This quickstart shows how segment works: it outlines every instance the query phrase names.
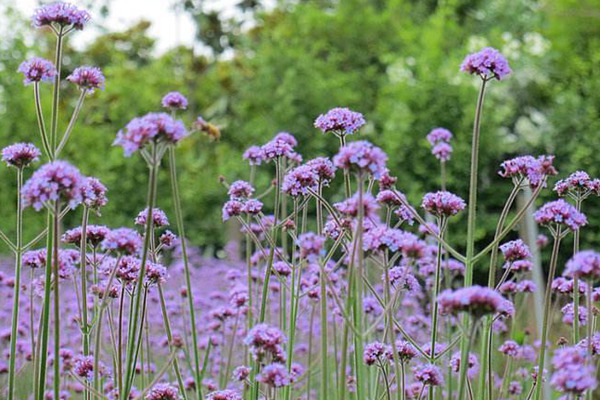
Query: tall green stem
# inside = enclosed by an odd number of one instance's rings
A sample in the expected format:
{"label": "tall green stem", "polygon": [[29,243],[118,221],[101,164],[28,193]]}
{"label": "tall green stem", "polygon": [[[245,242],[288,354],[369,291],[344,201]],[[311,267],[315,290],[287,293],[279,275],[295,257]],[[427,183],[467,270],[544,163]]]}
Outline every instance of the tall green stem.
{"label": "tall green stem", "polygon": [[[483,79],[481,84],[476,107],[472,138],[470,177],[469,186],[467,234],[464,287],[472,286],[474,265],[475,236],[477,201],[478,175],[479,145],[480,141],[480,127],[487,80]],[[460,399],[464,394],[463,374],[466,378],[466,370],[468,367],[468,362],[461,362],[460,369],[461,382],[459,392]],[[463,337],[461,341],[461,353],[464,357],[468,357],[468,348],[470,344],[468,338]],[[469,321],[468,316],[462,316],[462,324],[465,331],[468,329]]]}
{"label": "tall green stem", "polygon": [[362,361],[363,351],[363,340],[362,336],[363,330],[363,289],[364,269],[363,234],[364,206],[363,202],[364,178],[360,172],[357,181],[358,179],[358,215],[355,239],[356,243],[356,250],[358,257],[355,268],[354,291],[354,322],[358,334],[354,334],[354,356],[357,386],[356,387],[357,398],[362,400],[368,391],[366,380],[367,376],[364,365]]}
{"label": "tall green stem", "polygon": [[[200,362],[196,322],[196,318],[194,304],[194,298],[191,281],[189,263],[183,217],[177,173],[175,148],[171,146],[168,151],[169,157],[169,168],[174,207],[176,219],[177,228],[180,240],[181,251],[184,269],[185,281],[187,293],[188,307],[190,322],[190,326],[194,360],[194,369],[193,374],[195,379],[196,385],[200,386]],[[197,398],[200,400],[200,391],[197,391]]]}
{"label": "tall green stem", "polygon": [[[86,253],[87,245],[87,227],[89,216],[89,207],[84,207],[82,219],[80,247],[80,260],[81,282],[82,316],[81,314],[82,347],[83,355],[88,357],[89,353],[89,342],[90,330],[88,322],[87,289],[87,257]],[[89,399],[89,391],[86,386],[84,389],[84,399]]]}
{"label": "tall green stem", "polygon": [[[573,331],[573,343],[576,344],[580,341],[580,333],[579,310],[580,303],[579,282],[579,276],[576,274],[573,278],[573,286],[574,308]],[[580,231],[578,229],[574,232],[573,255],[579,252],[580,244]],[[577,211],[581,212],[581,198],[578,198],[575,204]],[[591,313],[590,308],[587,312]]]}
{"label": "tall green stem", "polygon": [[38,126],[44,149],[46,152],[49,159],[53,161],[54,156],[49,144],[47,132],[45,127],[45,123],[42,109],[40,92],[39,87],[39,82],[34,82],[34,96]]}
{"label": "tall green stem", "polygon": [[[442,240],[438,241],[437,256],[434,289],[432,297],[432,303],[433,307],[431,317],[431,335],[430,358],[430,363],[435,363],[436,355],[436,346],[438,326],[438,311],[439,305],[437,299],[441,289],[442,265]],[[446,228],[446,221],[445,217],[440,217],[438,224],[441,239],[443,240]],[[428,399],[433,400],[435,395],[435,387],[431,386],[428,392]]]}
{"label": "tall green stem", "polygon": [[119,394],[122,400],[127,400],[133,381],[133,377],[137,360],[137,352],[138,344],[135,342],[139,336],[138,331],[142,332],[143,322],[140,317],[140,307],[143,294],[142,285],[149,253],[150,243],[153,227],[153,220],[152,213],[155,205],[155,201],[157,186],[157,175],[160,162],[158,156],[156,143],[152,143],[151,154],[151,159],[148,164],[149,172],[149,176],[147,200],[147,208],[146,227],[139,276],[139,281],[136,288],[132,305],[133,309],[132,320],[129,321],[130,326],[129,331],[126,355],[126,361],[125,365],[126,371],[123,392]]}
{"label": "tall green stem", "polygon": [[54,383],[53,388],[54,396],[55,400],[60,398],[60,346],[60,289],[60,274],[59,251],[59,224],[60,210],[59,201],[56,201],[54,208],[54,216],[55,220],[52,228],[53,244],[53,249],[52,253],[54,268],[53,267],[54,283],[53,287],[54,291],[54,360],[53,364],[54,370],[54,375],[53,379]]}
{"label": "tall green stem", "polygon": [[69,139],[83,105],[87,91],[85,90],[81,90],[80,96],[78,100],[66,130],[55,152],[55,157],[57,157],[68,141]]}
{"label": "tall green stem", "polygon": [[52,112],[51,117],[50,147],[52,151],[52,158],[55,158],[57,143],[58,117],[60,94],[60,87],[62,64],[63,40],[64,37],[63,32],[64,27],[60,27],[57,34],[57,38],[55,56],[55,62],[56,74],[54,79],[53,90]]}
{"label": "tall green stem", "polygon": [[550,263],[549,273],[548,273],[546,289],[544,301],[544,309],[542,330],[538,367],[538,372],[536,382],[535,399],[537,400],[541,397],[542,391],[542,379],[545,362],[550,313],[551,306],[552,284],[556,270],[561,238],[561,232],[560,228],[557,228],[554,236],[554,240]]}
{"label": "tall green stem", "polygon": [[[23,184],[23,172],[22,168],[17,168],[17,199],[16,238],[15,273],[13,304],[11,328],[10,345],[9,373],[8,382],[8,399],[12,400],[14,395],[16,356],[16,346],[18,330],[21,285],[22,255],[22,215],[21,192],[21,188]],[[33,313],[32,309],[29,313]]]}

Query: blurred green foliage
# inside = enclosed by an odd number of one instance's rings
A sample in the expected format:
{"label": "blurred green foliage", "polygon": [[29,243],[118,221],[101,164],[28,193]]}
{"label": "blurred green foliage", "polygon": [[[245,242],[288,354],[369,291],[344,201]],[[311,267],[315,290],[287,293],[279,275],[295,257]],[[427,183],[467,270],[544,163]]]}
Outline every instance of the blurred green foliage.
{"label": "blurred green foliage", "polygon": [[[235,18],[224,20],[218,14],[205,12],[198,1],[181,1],[181,11],[190,13],[198,25],[197,39],[207,51],[180,47],[158,56],[154,53],[154,40],[148,36],[149,23],[142,21],[123,32],[105,33],[81,52],[66,49],[65,74],[80,64],[99,65],[107,76],[107,89],[88,98],[75,132],[63,156],[77,164],[84,174],[97,176],[109,187],[111,201],[99,222],[112,226],[131,224],[132,218],[144,205],[146,170],[140,157],[124,158],[120,149],[110,147],[116,132],[135,116],[159,109],[161,96],[175,89],[190,97],[190,107],[184,118],[189,123],[199,114],[222,128],[222,139],[217,145],[196,134],[178,148],[183,201],[190,238],[197,245],[219,248],[226,243],[228,233],[220,219],[220,208],[226,193],[218,178],[247,179],[248,169],[240,156],[249,145],[264,143],[280,130],[296,134],[305,158],[336,153],[337,141],[319,134],[312,126],[315,117],[335,106],[347,106],[363,113],[369,123],[359,135],[376,143],[390,153],[390,169],[399,177],[398,185],[416,205],[425,191],[435,190],[439,183],[439,165],[429,152],[425,136],[435,126],[443,126],[455,133],[454,154],[449,166],[449,189],[466,198],[471,133],[478,80],[457,71],[464,56],[487,45],[497,47],[508,57],[514,72],[506,81],[492,83],[486,99],[482,132],[479,239],[492,234],[496,216],[512,186],[496,175],[500,161],[519,154],[555,154],[561,178],[580,168],[600,177],[599,111],[600,107],[600,0],[556,0],[551,2],[526,0],[457,0],[435,1],[401,0],[280,1],[275,8],[265,9],[259,1],[243,1]],[[36,130],[32,88],[23,86],[16,70],[21,60],[35,53],[51,58],[52,36],[44,32],[33,32],[20,16],[8,11],[11,28],[0,43],[0,146],[20,140],[39,142]],[[5,169],[0,174],[1,228],[11,232],[14,196],[14,173]],[[159,184],[159,206],[170,212],[170,193],[165,170]],[[584,206],[593,227],[600,221],[600,209],[593,198]],[[600,234],[596,228],[585,231],[583,247],[598,246]],[[77,94],[66,84],[62,104],[71,110]],[[460,248],[464,221],[458,221],[453,237]],[[27,236],[33,236],[43,221],[39,215],[37,223],[27,224]],[[266,186],[271,171],[267,166],[259,179]],[[76,212],[64,223],[70,227],[78,224]],[[47,101],[51,95],[48,87],[42,92]],[[554,197],[548,189],[544,198]],[[35,221],[33,210],[26,214]]]}

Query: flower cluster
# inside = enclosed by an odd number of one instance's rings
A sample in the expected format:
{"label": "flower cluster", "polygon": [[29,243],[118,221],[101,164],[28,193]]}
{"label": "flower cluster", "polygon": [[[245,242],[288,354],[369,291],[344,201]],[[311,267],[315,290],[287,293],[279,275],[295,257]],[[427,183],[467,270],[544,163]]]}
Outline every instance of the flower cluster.
{"label": "flower cluster", "polygon": [[182,122],[174,119],[166,113],[150,113],[142,117],[135,118],[128,123],[124,130],[119,131],[113,144],[120,146],[124,149],[125,156],[130,156],[137,151],[144,147],[152,141],[156,142],[163,141],[169,144],[175,144],[188,135],[186,128]]}
{"label": "flower cluster", "polygon": [[34,145],[30,143],[17,143],[3,148],[2,151],[2,160],[9,166],[17,168],[24,168],[28,166],[32,163],[38,161],[41,155],[41,151]]}
{"label": "flower cluster", "polygon": [[62,2],[56,2],[44,6],[36,10],[32,18],[33,25],[36,27],[50,26],[57,25],[63,28],[72,26],[72,27],[81,31],[90,19],[89,13],[85,10],[80,10],[73,4]]}
{"label": "flower cluster", "polygon": [[387,170],[386,168],[387,156],[380,148],[375,146],[367,141],[356,141],[348,144],[340,148],[339,152],[333,157],[333,164],[338,168],[347,170],[351,170],[362,173],[372,175],[375,179],[379,179]]}
{"label": "flower cluster", "polygon": [[451,132],[444,128],[435,128],[427,135],[427,139],[432,147],[432,153],[439,161],[445,162],[449,160],[453,150],[450,141],[453,136]]}
{"label": "flower cluster", "polygon": [[362,114],[351,110],[347,108],[333,108],[325,114],[321,114],[314,122],[314,126],[319,129],[324,133],[331,132],[340,135],[352,134],[365,125],[365,120]]}
{"label": "flower cluster", "polygon": [[24,75],[24,84],[27,85],[33,83],[44,82],[51,81],[57,74],[56,68],[52,62],[42,58],[36,57],[25,61],[19,66],[18,71]]}
{"label": "flower cluster", "polygon": [[447,191],[440,191],[433,193],[428,193],[423,197],[422,204],[423,209],[424,209],[431,214],[440,217],[447,217],[456,215],[466,207],[466,204],[463,199]]}
{"label": "flower cluster", "polygon": [[561,199],[544,204],[534,215],[535,219],[538,224],[554,227],[555,226],[563,226],[573,231],[577,230],[581,227],[587,224],[587,219],[585,215],[580,212],[573,206]]}
{"label": "flower cluster", "polygon": [[85,178],[81,175],[78,169],[65,161],[55,161],[44,165],[38,169],[24,185],[22,189],[23,207],[32,206],[38,211],[51,202],[63,202],[73,209],[82,202],[83,198],[82,194],[85,182]]}
{"label": "flower cluster", "polygon": [[83,91],[90,94],[94,92],[97,89],[104,89],[105,85],[105,78],[102,72],[98,67],[83,66],[75,69],[66,79],[79,87]]}
{"label": "flower cluster", "polygon": [[471,54],[466,57],[461,65],[460,70],[467,73],[479,75],[482,79],[487,80],[494,78],[498,80],[502,80],[512,72],[512,71],[507,61],[499,51],[491,47],[487,47],[476,53]]}
{"label": "flower cluster", "polygon": [[437,300],[440,307],[440,313],[445,315],[450,314],[456,314],[460,312],[467,312],[477,317],[487,314],[504,313],[508,312],[512,309],[512,304],[493,289],[487,288],[476,285],[474,286],[458,289],[454,291],[448,290],[440,294]]}
{"label": "flower cluster", "polygon": [[504,161],[500,166],[501,170],[497,173],[504,178],[511,178],[516,181],[520,181],[526,178],[531,187],[546,186],[546,177],[558,174],[553,165],[554,160],[554,156],[540,156],[536,158],[532,156],[520,156]]}

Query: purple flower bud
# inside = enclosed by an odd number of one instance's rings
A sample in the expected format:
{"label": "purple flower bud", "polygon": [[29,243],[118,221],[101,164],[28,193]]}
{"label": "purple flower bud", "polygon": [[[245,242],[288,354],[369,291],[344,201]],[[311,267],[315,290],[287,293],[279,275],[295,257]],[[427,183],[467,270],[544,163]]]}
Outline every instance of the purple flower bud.
{"label": "purple flower bud", "polygon": [[476,53],[468,55],[464,60],[460,68],[461,71],[471,74],[477,74],[483,79],[488,80],[494,78],[498,80],[502,80],[512,72],[507,61],[498,50],[490,47],[487,47]]}
{"label": "purple flower bud", "polygon": [[28,85],[32,83],[45,82],[52,80],[56,76],[57,72],[55,67],[52,62],[42,58],[36,57],[25,61],[19,66],[18,71],[24,75],[24,84]]}
{"label": "purple flower bud", "polygon": [[165,95],[162,99],[161,103],[164,108],[168,109],[177,110],[177,109],[184,110],[188,107],[188,102],[187,98],[180,93],[175,91],[174,91]]}
{"label": "purple flower bud", "polygon": [[324,133],[328,133],[329,132],[341,135],[352,134],[364,125],[365,121],[363,116],[361,113],[355,112],[347,108],[333,108],[325,114],[321,114],[315,121],[314,126],[319,129]]}

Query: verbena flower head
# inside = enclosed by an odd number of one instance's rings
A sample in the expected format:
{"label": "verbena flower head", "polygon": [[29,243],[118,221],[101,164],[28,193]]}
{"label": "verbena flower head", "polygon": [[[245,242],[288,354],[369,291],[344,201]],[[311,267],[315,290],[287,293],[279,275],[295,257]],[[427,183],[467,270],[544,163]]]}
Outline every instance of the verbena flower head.
{"label": "verbena flower head", "polygon": [[541,225],[553,227],[557,225],[566,227],[574,231],[587,224],[587,219],[585,215],[580,212],[573,206],[562,199],[561,199],[544,204],[534,215],[534,217],[537,223]]}
{"label": "verbena flower head", "polygon": [[367,141],[354,141],[340,148],[339,152],[333,157],[333,162],[336,167],[341,169],[352,170],[372,175],[375,179],[379,179],[383,174],[387,172],[386,165],[388,157],[380,148]]}
{"label": "verbena flower head", "polygon": [[23,83],[26,85],[33,83],[50,81],[57,75],[57,70],[52,62],[42,58],[35,57],[21,63],[17,71],[20,72],[24,75],[24,79]]}
{"label": "verbena flower head", "polygon": [[306,165],[312,168],[317,175],[322,184],[328,185],[330,181],[334,178],[336,169],[332,162],[329,158],[323,157],[317,157],[317,158],[307,161]]}
{"label": "verbena flower head", "polygon": [[439,295],[437,300],[440,308],[440,313],[444,315],[451,314],[456,314],[460,312],[467,312],[476,317],[479,317],[488,314],[492,314],[505,312],[507,304],[506,303],[507,300],[496,291],[490,288],[475,285],[474,286],[458,289],[454,291],[446,290]]}
{"label": "verbena flower head", "polygon": [[261,147],[262,159],[267,162],[275,160],[279,158],[287,158],[293,160],[297,160],[302,158],[295,152],[292,145],[288,141],[279,139],[273,139],[265,144]]}
{"label": "verbena flower head", "polygon": [[396,350],[398,354],[399,360],[404,363],[409,361],[418,356],[418,353],[414,346],[408,342],[403,340],[397,340],[395,344]]}
{"label": "verbena flower head", "polygon": [[[476,355],[472,353],[469,353],[468,358],[468,363],[467,376],[471,379],[475,378],[479,371],[480,367],[478,359]],[[459,373],[461,364],[461,355],[459,350],[452,355],[450,362],[450,366],[453,373]]]}
{"label": "verbena flower head", "polygon": [[[167,216],[165,212],[158,208],[153,208],[152,212],[152,216],[153,226],[156,228],[160,228],[165,227],[169,225],[169,221]],[[134,223],[137,225],[145,226],[147,221],[148,211],[147,206],[144,210],[140,211],[136,218],[135,217]]]}
{"label": "verbena flower head", "polygon": [[363,360],[366,365],[371,366],[377,363],[383,364],[392,358],[392,350],[391,346],[380,342],[374,342],[366,345],[364,349],[363,356]]}
{"label": "verbena flower head", "polygon": [[505,243],[500,246],[500,250],[502,253],[506,261],[510,262],[527,259],[531,258],[531,253],[528,246],[520,239],[519,239]]}
{"label": "verbena flower head", "polygon": [[550,382],[553,387],[561,392],[569,394],[580,395],[589,390],[595,389],[597,385],[596,374],[596,369],[589,359],[585,349],[578,347],[568,347],[557,349],[553,357],[552,362],[555,371],[551,377]]}
{"label": "verbena flower head", "polygon": [[152,141],[163,141],[170,144],[175,144],[188,135],[184,125],[181,121],[174,119],[166,113],[150,113],[142,117],[135,118],[128,123],[124,130],[119,131],[113,145],[121,146],[124,150],[125,156],[130,156],[137,151]]}
{"label": "verbena flower head", "polygon": [[82,30],[86,23],[90,20],[90,16],[87,11],[78,9],[75,5],[64,2],[57,2],[40,7],[36,10],[32,18],[33,25],[38,28],[45,26],[58,25],[62,27],[66,27],[73,26],[75,29]]}
{"label": "verbena flower head", "polygon": [[264,159],[264,154],[260,146],[251,146],[245,151],[242,158],[249,161],[250,165],[260,165]]}
{"label": "verbena flower head", "polygon": [[555,185],[554,189],[560,197],[570,195],[576,199],[583,199],[591,194],[600,195],[600,179],[592,179],[585,171],[577,171],[562,180],[558,181]]}
{"label": "verbena flower head", "polygon": [[440,386],[444,384],[444,380],[443,375],[440,369],[436,366],[432,364],[425,364],[415,369],[415,380],[425,385],[436,386]]}
{"label": "verbena flower head", "polygon": [[82,66],[75,69],[67,78],[68,81],[78,86],[82,90],[87,93],[92,94],[97,89],[104,90],[104,85],[105,79],[101,69],[97,67]]}
{"label": "verbena flower head", "polygon": [[328,133],[329,132],[341,135],[352,134],[364,125],[365,125],[365,120],[362,114],[351,110],[347,108],[333,108],[325,114],[321,114],[315,121],[314,126],[319,129],[324,133]]}
{"label": "verbena flower head", "polygon": [[225,389],[227,390],[221,390],[212,392],[207,395],[206,399],[209,400],[243,400],[243,397],[237,392],[233,390]]}
{"label": "verbena flower head", "polygon": [[102,248],[108,251],[113,251],[117,253],[131,255],[137,254],[140,250],[142,246],[142,238],[136,230],[123,227],[112,230],[107,234],[105,239],[102,243]]}
{"label": "verbena flower head", "polygon": [[600,253],[590,250],[586,250],[576,253],[567,263],[563,275],[571,278],[576,277],[587,279],[591,279],[600,278]]}
{"label": "verbena flower head", "polygon": [[265,355],[270,354],[275,359],[279,361],[284,357],[282,345],[286,342],[286,338],[282,332],[276,327],[263,323],[254,326],[248,333],[244,341],[245,344],[250,347],[250,352],[256,360],[261,360]]}
{"label": "verbena flower head", "polygon": [[309,195],[309,189],[317,190],[317,188],[319,177],[314,169],[308,165],[302,165],[293,169],[285,175],[281,189],[285,193],[291,196],[296,197],[302,195]]}
{"label": "verbena flower head", "polygon": [[87,177],[82,188],[82,201],[84,206],[96,211],[103,207],[108,203],[108,199],[106,195],[107,189],[97,178],[91,177]]}
{"label": "verbena flower head", "polygon": [[466,204],[463,199],[458,196],[446,191],[439,191],[432,193],[428,193],[423,197],[422,206],[425,210],[433,215],[440,217],[444,216],[445,217],[456,215],[466,207]]}
{"label": "verbena flower head", "polygon": [[272,139],[275,141],[282,141],[288,144],[293,148],[294,148],[298,145],[298,141],[297,140],[291,133],[287,132],[280,132]]}
{"label": "verbena flower head", "polygon": [[507,61],[499,51],[491,47],[487,47],[478,52],[471,54],[466,57],[461,65],[460,70],[467,73],[479,75],[482,79],[487,80],[494,78],[498,80],[502,80],[512,72]]}
{"label": "verbena flower head", "polygon": [[550,176],[557,175],[557,170],[553,167],[554,156],[547,156],[543,155],[536,158],[530,155],[526,155],[507,160],[502,163],[499,173],[500,176],[506,178],[512,178],[513,180],[526,179],[533,188],[537,187],[541,184],[545,185],[545,177]]}
{"label": "verbena flower head", "polygon": [[274,388],[278,388],[290,385],[291,381],[291,378],[286,366],[280,363],[274,363],[268,365],[264,367],[260,373],[256,376],[256,380],[259,382],[267,385]]}
{"label": "verbena flower head", "polygon": [[441,142],[432,147],[432,154],[439,160],[444,162],[449,161],[453,150],[452,146],[448,143],[444,142]]}
{"label": "verbena flower head", "polygon": [[323,251],[325,241],[325,237],[316,234],[312,232],[308,232],[302,234],[298,237],[297,244],[300,250],[300,258],[306,258],[312,260],[316,259]]}
{"label": "verbena flower head", "polygon": [[[109,233],[110,231],[107,227],[98,225],[88,225],[86,228],[86,243],[93,247],[99,246]],[[61,240],[63,243],[72,244],[79,247],[81,243],[82,231],[82,227],[78,227],[67,231],[62,235]]]}
{"label": "verbena flower head", "polygon": [[164,108],[174,110],[180,109],[181,110],[185,110],[188,105],[188,101],[186,97],[179,92],[175,91],[166,94],[162,99],[161,103]]}
{"label": "verbena flower head", "polygon": [[3,148],[2,151],[2,160],[9,166],[17,168],[23,168],[29,166],[31,163],[39,161],[39,157],[41,156],[41,151],[34,145],[30,143],[17,143]]}
{"label": "verbena flower head", "polygon": [[230,186],[227,192],[231,199],[246,199],[252,196],[255,190],[250,183],[242,180],[234,181]]}
{"label": "verbena flower head", "polygon": [[82,189],[86,179],[80,174],[79,170],[70,164],[64,161],[54,161],[40,167],[23,186],[21,194],[24,207],[32,206],[38,211],[50,202],[57,201],[68,204],[69,207],[74,208],[82,202]]}
{"label": "verbena flower head", "polygon": [[428,141],[432,147],[442,142],[448,143],[453,137],[452,133],[448,130],[444,128],[434,128],[426,137]]}
{"label": "verbena flower head", "polygon": [[158,383],[153,386],[143,399],[148,400],[179,400],[179,396],[177,387],[170,384],[162,383]]}

